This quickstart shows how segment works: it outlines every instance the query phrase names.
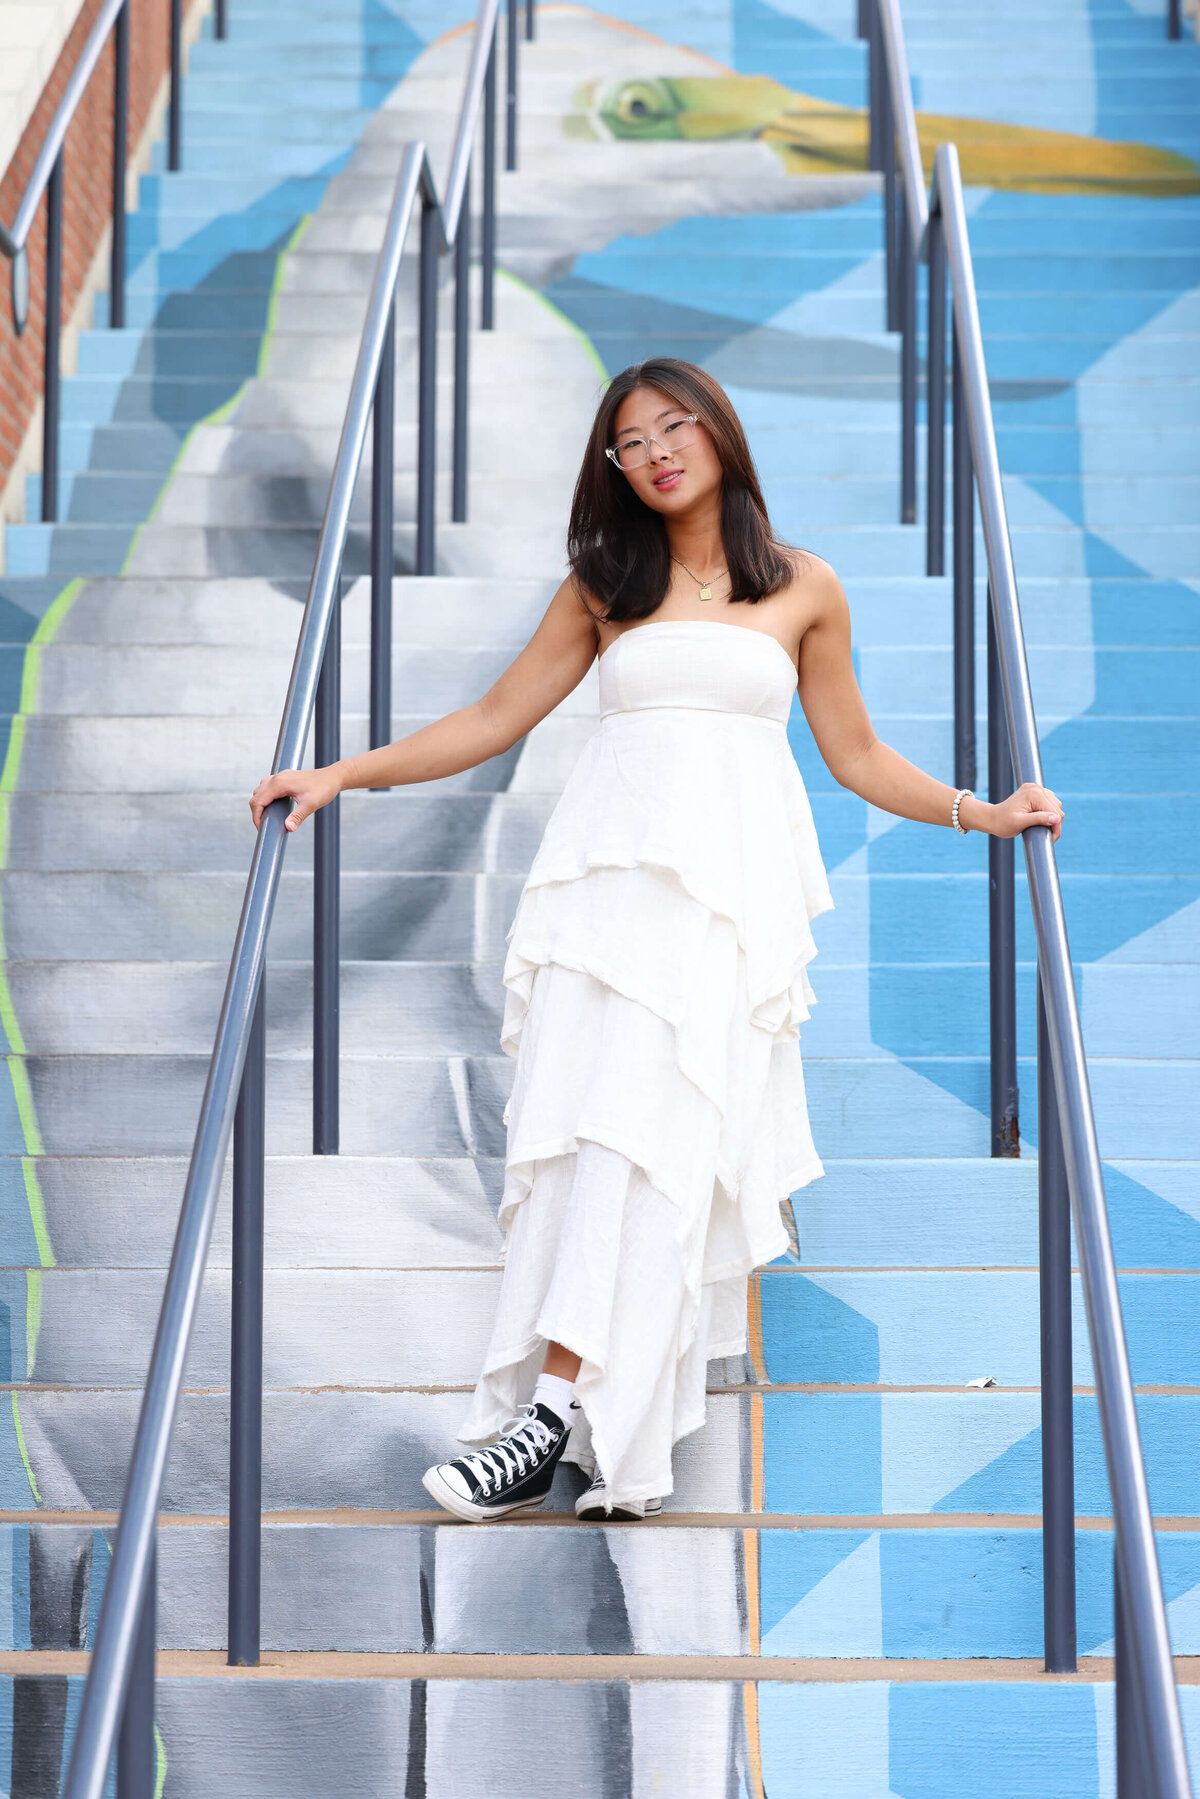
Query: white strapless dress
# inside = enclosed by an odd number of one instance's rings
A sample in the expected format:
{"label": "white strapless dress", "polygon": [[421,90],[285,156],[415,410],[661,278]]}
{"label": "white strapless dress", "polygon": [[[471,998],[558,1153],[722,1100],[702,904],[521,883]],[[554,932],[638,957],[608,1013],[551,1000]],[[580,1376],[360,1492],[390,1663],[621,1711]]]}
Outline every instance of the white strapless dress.
{"label": "white strapless dress", "polygon": [[747,1352],[747,1275],[788,1248],[779,1204],[823,1171],[809,1128],[798,1032],[815,998],[806,970],[815,950],[810,921],[833,905],[807,795],[785,734],[797,673],[780,642],[757,628],[703,620],[657,620],[630,627],[599,658],[600,724],[583,748],[548,822],[507,936],[502,1048],[517,1059],[507,1123],[504,1272],[491,1341],[459,1440],[475,1445],[493,1438],[531,1393],[549,1339],[582,1356],[576,1388],[587,1422],[573,1429],[566,1459],[601,1470],[613,1496],[636,1500],[670,1493],[672,1444],[704,1423],[707,1360]]}

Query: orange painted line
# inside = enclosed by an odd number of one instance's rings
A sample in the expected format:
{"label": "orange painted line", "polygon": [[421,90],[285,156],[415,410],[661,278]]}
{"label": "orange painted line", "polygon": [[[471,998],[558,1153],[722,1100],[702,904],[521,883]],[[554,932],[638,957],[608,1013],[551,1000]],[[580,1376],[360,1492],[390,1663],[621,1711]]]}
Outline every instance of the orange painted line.
{"label": "orange painted line", "polygon": [[765,1385],[770,1383],[763,1341],[761,1292],[762,1272],[758,1271],[751,1275],[748,1284],[748,1339],[749,1351],[757,1380]]}
{"label": "orange painted line", "polygon": [[750,1787],[751,1799],[766,1799],[762,1768],[757,1684],[747,1681],[743,1686],[743,1700],[747,1745],[747,1774]]}

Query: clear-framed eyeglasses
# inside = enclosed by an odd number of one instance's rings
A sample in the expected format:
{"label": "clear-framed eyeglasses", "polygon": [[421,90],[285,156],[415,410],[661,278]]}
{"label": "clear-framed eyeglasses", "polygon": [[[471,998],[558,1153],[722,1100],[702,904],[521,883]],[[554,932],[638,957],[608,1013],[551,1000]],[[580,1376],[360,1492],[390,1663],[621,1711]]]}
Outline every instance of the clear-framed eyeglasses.
{"label": "clear-framed eyeglasses", "polygon": [[606,448],[606,455],[621,471],[628,471],[645,465],[650,459],[650,445],[655,442],[667,454],[686,448],[695,441],[698,414],[679,414],[671,417],[654,433],[623,438],[618,444]]}

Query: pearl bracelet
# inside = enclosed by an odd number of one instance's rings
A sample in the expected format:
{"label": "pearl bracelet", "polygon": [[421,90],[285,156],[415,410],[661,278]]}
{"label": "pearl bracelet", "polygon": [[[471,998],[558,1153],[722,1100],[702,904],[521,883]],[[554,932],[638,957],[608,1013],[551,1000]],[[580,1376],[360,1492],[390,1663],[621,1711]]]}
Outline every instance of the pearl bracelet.
{"label": "pearl bracelet", "polygon": [[954,830],[961,835],[969,834],[969,828],[959,824],[959,809],[961,800],[966,797],[975,797],[972,789],[964,789],[956,792],[952,809],[952,822]]}

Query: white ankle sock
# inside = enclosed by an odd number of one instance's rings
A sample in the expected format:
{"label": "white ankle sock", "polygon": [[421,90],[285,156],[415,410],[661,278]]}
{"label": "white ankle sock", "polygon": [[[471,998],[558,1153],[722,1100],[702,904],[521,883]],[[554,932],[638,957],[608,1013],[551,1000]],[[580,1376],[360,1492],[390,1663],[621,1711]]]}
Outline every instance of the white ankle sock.
{"label": "white ankle sock", "polygon": [[570,1408],[574,1393],[573,1382],[544,1373],[539,1378],[533,1396],[533,1404],[541,1403],[551,1410],[569,1429],[573,1421],[573,1415]]}

